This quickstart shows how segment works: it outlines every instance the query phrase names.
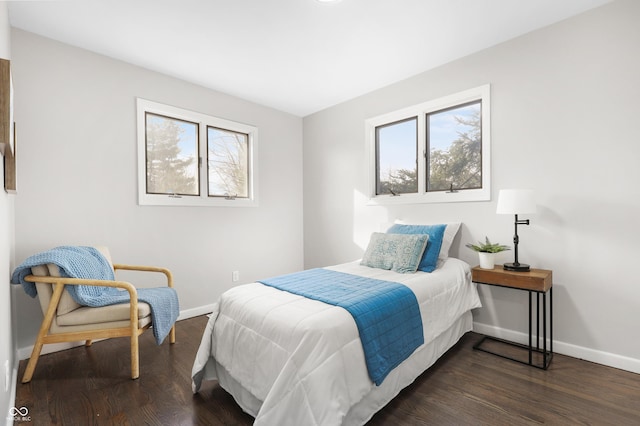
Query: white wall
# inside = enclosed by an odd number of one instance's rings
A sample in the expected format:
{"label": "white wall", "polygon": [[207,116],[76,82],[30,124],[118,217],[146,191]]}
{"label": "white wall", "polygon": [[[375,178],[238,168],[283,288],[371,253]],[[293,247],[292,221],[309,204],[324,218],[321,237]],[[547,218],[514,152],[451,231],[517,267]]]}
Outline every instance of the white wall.
{"label": "white wall", "polygon": [[[304,212],[305,264],[307,268],[344,262],[361,257],[372,231],[377,231],[380,223],[401,219],[427,221],[462,221],[464,225],[453,253],[472,264],[477,264],[477,256],[463,245],[488,235],[492,240],[511,244],[514,217],[495,214],[497,192],[502,188],[533,188],[537,194],[539,213],[530,217],[532,226],[520,227],[520,260],[554,272],[554,350],[640,373],[640,339],[636,339],[640,322],[640,281],[637,270],[640,208],[640,143],[636,126],[640,112],[640,25],[640,2],[621,0],[320,112],[304,118]],[[364,119],[487,83],[492,84],[492,198],[490,202],[411,205],[387,207],[367,206]],[[476,330],[521,340],[526,332],[526,293],[480,285],[483,307],[474,314]],[[501,260],[511,261],[513,254],[509,251]]]}
{"label": "white wall", "polygon": [[[0,191],[0,423],[4,422],[15,400],[15,368],[17,363],[15,337],[13,330],[12,321],[11,292],[9,284],[13,253],[15,247],[13,230],[14,208],[13,196],[6,193],[2,187]],[[10,38],[10,29],[7,6],[5,2],[0,2],[0,58],[11,59]],[[0,155],[0,176],[4,182],[4,162]],[[5,363],[8,363],[10,377],[5,378]],[[5,380],[9,380],[9,388],[5,387]]]}
{"label": "white wall", "polygon": [[[258,278],[299,270],[303,267],[302,207],[302,119],[32,34],[14,29],[12,35],[13,65],[19,142],[18,171],[19,187],[15,200],[16,220],[16,261],[20,262],[31,254],[60,245],[107,245],[115,262],[167,266],[173,271],[183,316],[205,313],[223,291],[234,285],[253,281]],[[260,206],[255,208],[161,207],[137,205],[136,118],[135,97],[139,97],[257,126],[260,132],[259,162]],[[36,301],[25,295],[19,287],[14,286],[18,315],[19,347],[23,349],[32,346],[42,317]],[[241,281],[232,284],[232,273],[237,269]]]}

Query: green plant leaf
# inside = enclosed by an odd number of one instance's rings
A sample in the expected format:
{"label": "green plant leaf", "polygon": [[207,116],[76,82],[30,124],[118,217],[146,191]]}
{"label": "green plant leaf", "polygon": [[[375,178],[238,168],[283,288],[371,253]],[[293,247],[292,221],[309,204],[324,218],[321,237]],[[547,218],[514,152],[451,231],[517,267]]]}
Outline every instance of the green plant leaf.
{"label": "green plant leaf", "polygon": [[510,250],[510,247],[506,245],[502,245],[498,243],[491,243],[488,237],[485,237],[485,242],[483,243],[479,241],[477,245],[469,243],[464,246],[471,249],[477,252],[496,253],[508,250]]}

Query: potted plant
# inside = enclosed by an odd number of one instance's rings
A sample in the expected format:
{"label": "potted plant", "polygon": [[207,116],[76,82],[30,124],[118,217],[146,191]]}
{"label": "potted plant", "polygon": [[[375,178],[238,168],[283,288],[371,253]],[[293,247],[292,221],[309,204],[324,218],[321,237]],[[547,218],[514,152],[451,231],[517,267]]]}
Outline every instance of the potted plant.
{"label": "potted plant", "polygon": [[479,242],[478,241],[478,245],[473,244],[469,243],[465,246],[479,253],[479,257],[480,263],[480,267],[484,269],[493,269],[495,262],[495,254],[503,251],[510,250],[509,246],[498,244],[500,243],[491,243],[487,236],[485,239],[485,243]]}

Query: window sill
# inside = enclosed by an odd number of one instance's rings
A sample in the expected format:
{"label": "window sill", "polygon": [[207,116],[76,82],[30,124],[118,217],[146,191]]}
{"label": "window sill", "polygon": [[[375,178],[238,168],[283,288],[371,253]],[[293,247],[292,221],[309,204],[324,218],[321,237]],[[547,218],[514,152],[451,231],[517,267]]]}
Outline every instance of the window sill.
{"label": "window sill", "polygon": [[188,196],[176,197],[165,195],[155,195],[151,196],[146,194],[139,197],[138,204],[142,206],[178,206],[201,207],[256,207],[259,205],[257,199],[249,199],[243,198],[229,199],[218,197],[204,197]]}
{"label": "window sill", "polygon": [[396,196],[388,195],[380,195],[371,197],[368,201],[366,205],[370,206],[381,205],[423,204],[436,203],[464,202],[487,201],[491,200],[490,190],[461,190],[457,192],[434,192],[423,194],[401,194]]}

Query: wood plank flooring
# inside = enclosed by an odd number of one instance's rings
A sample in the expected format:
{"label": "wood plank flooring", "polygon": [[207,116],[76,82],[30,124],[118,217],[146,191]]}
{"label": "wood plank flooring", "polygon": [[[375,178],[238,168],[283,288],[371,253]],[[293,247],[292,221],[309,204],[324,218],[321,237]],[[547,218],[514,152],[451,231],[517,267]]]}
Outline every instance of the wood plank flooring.
{"label": "wood plank flooring", "polygon": [[[471,349],[481,336],[468,332],[457,345],[371,419],[368,425],[578,425],[640,425],[640,375],[627,372],[556,354],[548,371],[540,370]],[[81,347],[41,356],[31,384],[17,384],[15,407],[27,407],[31,421],[14,423],[20,425],[250,425],[254,418],[242,412],[231,397],[214,382],[206,382],[198,394],[192,395],[190,379],[192,365],[207,319],[204,315],[177,323],[177,343],[156,346],[151,331],[140,337],[140,379],[134,381],[129,378],[128,338],[121,338],[97,342],[90,348]],[[19,373],[21,379],[27,361],[21,361]]]}

